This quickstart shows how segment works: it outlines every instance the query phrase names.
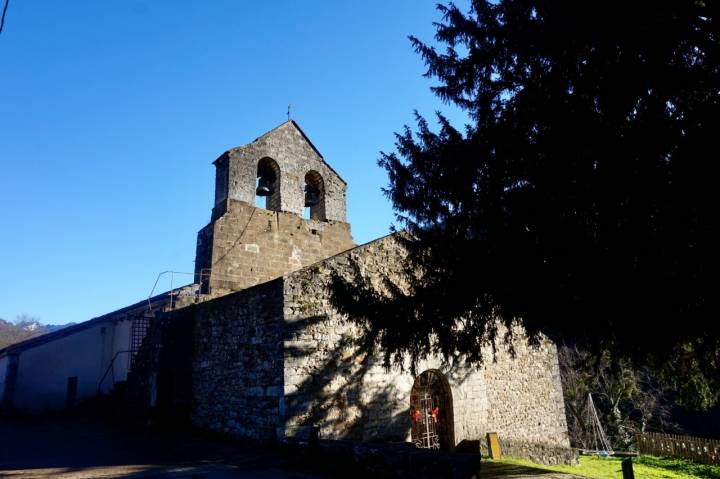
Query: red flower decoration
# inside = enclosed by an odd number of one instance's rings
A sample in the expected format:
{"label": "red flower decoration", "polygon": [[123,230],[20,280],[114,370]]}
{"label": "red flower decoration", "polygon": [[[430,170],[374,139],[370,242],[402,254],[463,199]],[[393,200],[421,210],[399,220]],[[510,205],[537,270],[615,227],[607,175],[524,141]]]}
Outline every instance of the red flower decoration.
{"label": "red flower decoration", "polygon": [[416,410],[418,409],[415,410],[410,412],[411,418],[413,423],[417,423],[420,418],[421,414],[420,410]]}

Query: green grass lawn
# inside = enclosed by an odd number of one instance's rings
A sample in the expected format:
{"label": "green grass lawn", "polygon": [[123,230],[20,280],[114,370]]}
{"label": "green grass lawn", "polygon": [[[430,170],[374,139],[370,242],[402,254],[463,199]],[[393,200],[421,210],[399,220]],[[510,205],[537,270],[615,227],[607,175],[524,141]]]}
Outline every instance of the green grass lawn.
{"label": "green grass lawn", "polygon": [[[720,466],[714,466],[695,463],[681,459],[669,458],[662,458],[651,456],[640,456],[633,459],[635,478],[640,479],[692,479],[697,478],[720,479]],[[526,460],[510,458],[501,459],[501,462],[533,467],[561,472],[565,472],[590,478],[603,479],[617,479],[622,478],[621,463],[622,459],[613,457],[605,458],[593,456],[580,456],[580,466],[567,465],[553,466],[538,465]]]}

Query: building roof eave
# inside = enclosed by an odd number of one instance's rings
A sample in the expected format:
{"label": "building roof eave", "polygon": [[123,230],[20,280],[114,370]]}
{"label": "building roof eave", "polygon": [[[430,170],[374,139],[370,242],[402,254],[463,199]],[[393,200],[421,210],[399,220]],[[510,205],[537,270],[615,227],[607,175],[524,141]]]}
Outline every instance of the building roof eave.
{"label": "building roof eave", "polygon": [[28,349],[71,335],[102,323],[114,320],[121,316],[146,307],[150,304],[169,301],[170,297],[170,292],[165,292],[152,297],[103,315],[91,319],[86,321],[31,338],[25,340],[8,346],[0,350],[0,358],[13,354],[20,353]]}

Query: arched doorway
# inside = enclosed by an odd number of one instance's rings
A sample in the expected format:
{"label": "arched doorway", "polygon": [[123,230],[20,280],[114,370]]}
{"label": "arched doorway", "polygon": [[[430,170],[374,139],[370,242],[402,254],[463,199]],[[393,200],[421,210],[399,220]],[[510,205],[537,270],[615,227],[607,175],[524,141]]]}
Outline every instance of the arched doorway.
{"label": "arched doorway", "polygon": [[410,415],[412,431],[412,441],[419,448],[450,450],[454,448],[454,438],[452,394],[448,381],[443,374],[436,370],[426,370],[416,378],[411,391],[410,402]]}

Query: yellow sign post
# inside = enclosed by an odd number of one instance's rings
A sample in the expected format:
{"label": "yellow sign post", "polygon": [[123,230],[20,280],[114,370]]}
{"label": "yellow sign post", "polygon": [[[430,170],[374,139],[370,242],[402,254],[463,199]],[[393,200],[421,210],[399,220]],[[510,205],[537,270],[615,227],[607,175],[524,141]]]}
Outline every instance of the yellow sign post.
{"label": "yellow sign post", "polygon": [[487,435],[487,441],[488,451],[491,459],[500,459],[502,455],[499,441],[497,433],[493,432],[489,432]]}

